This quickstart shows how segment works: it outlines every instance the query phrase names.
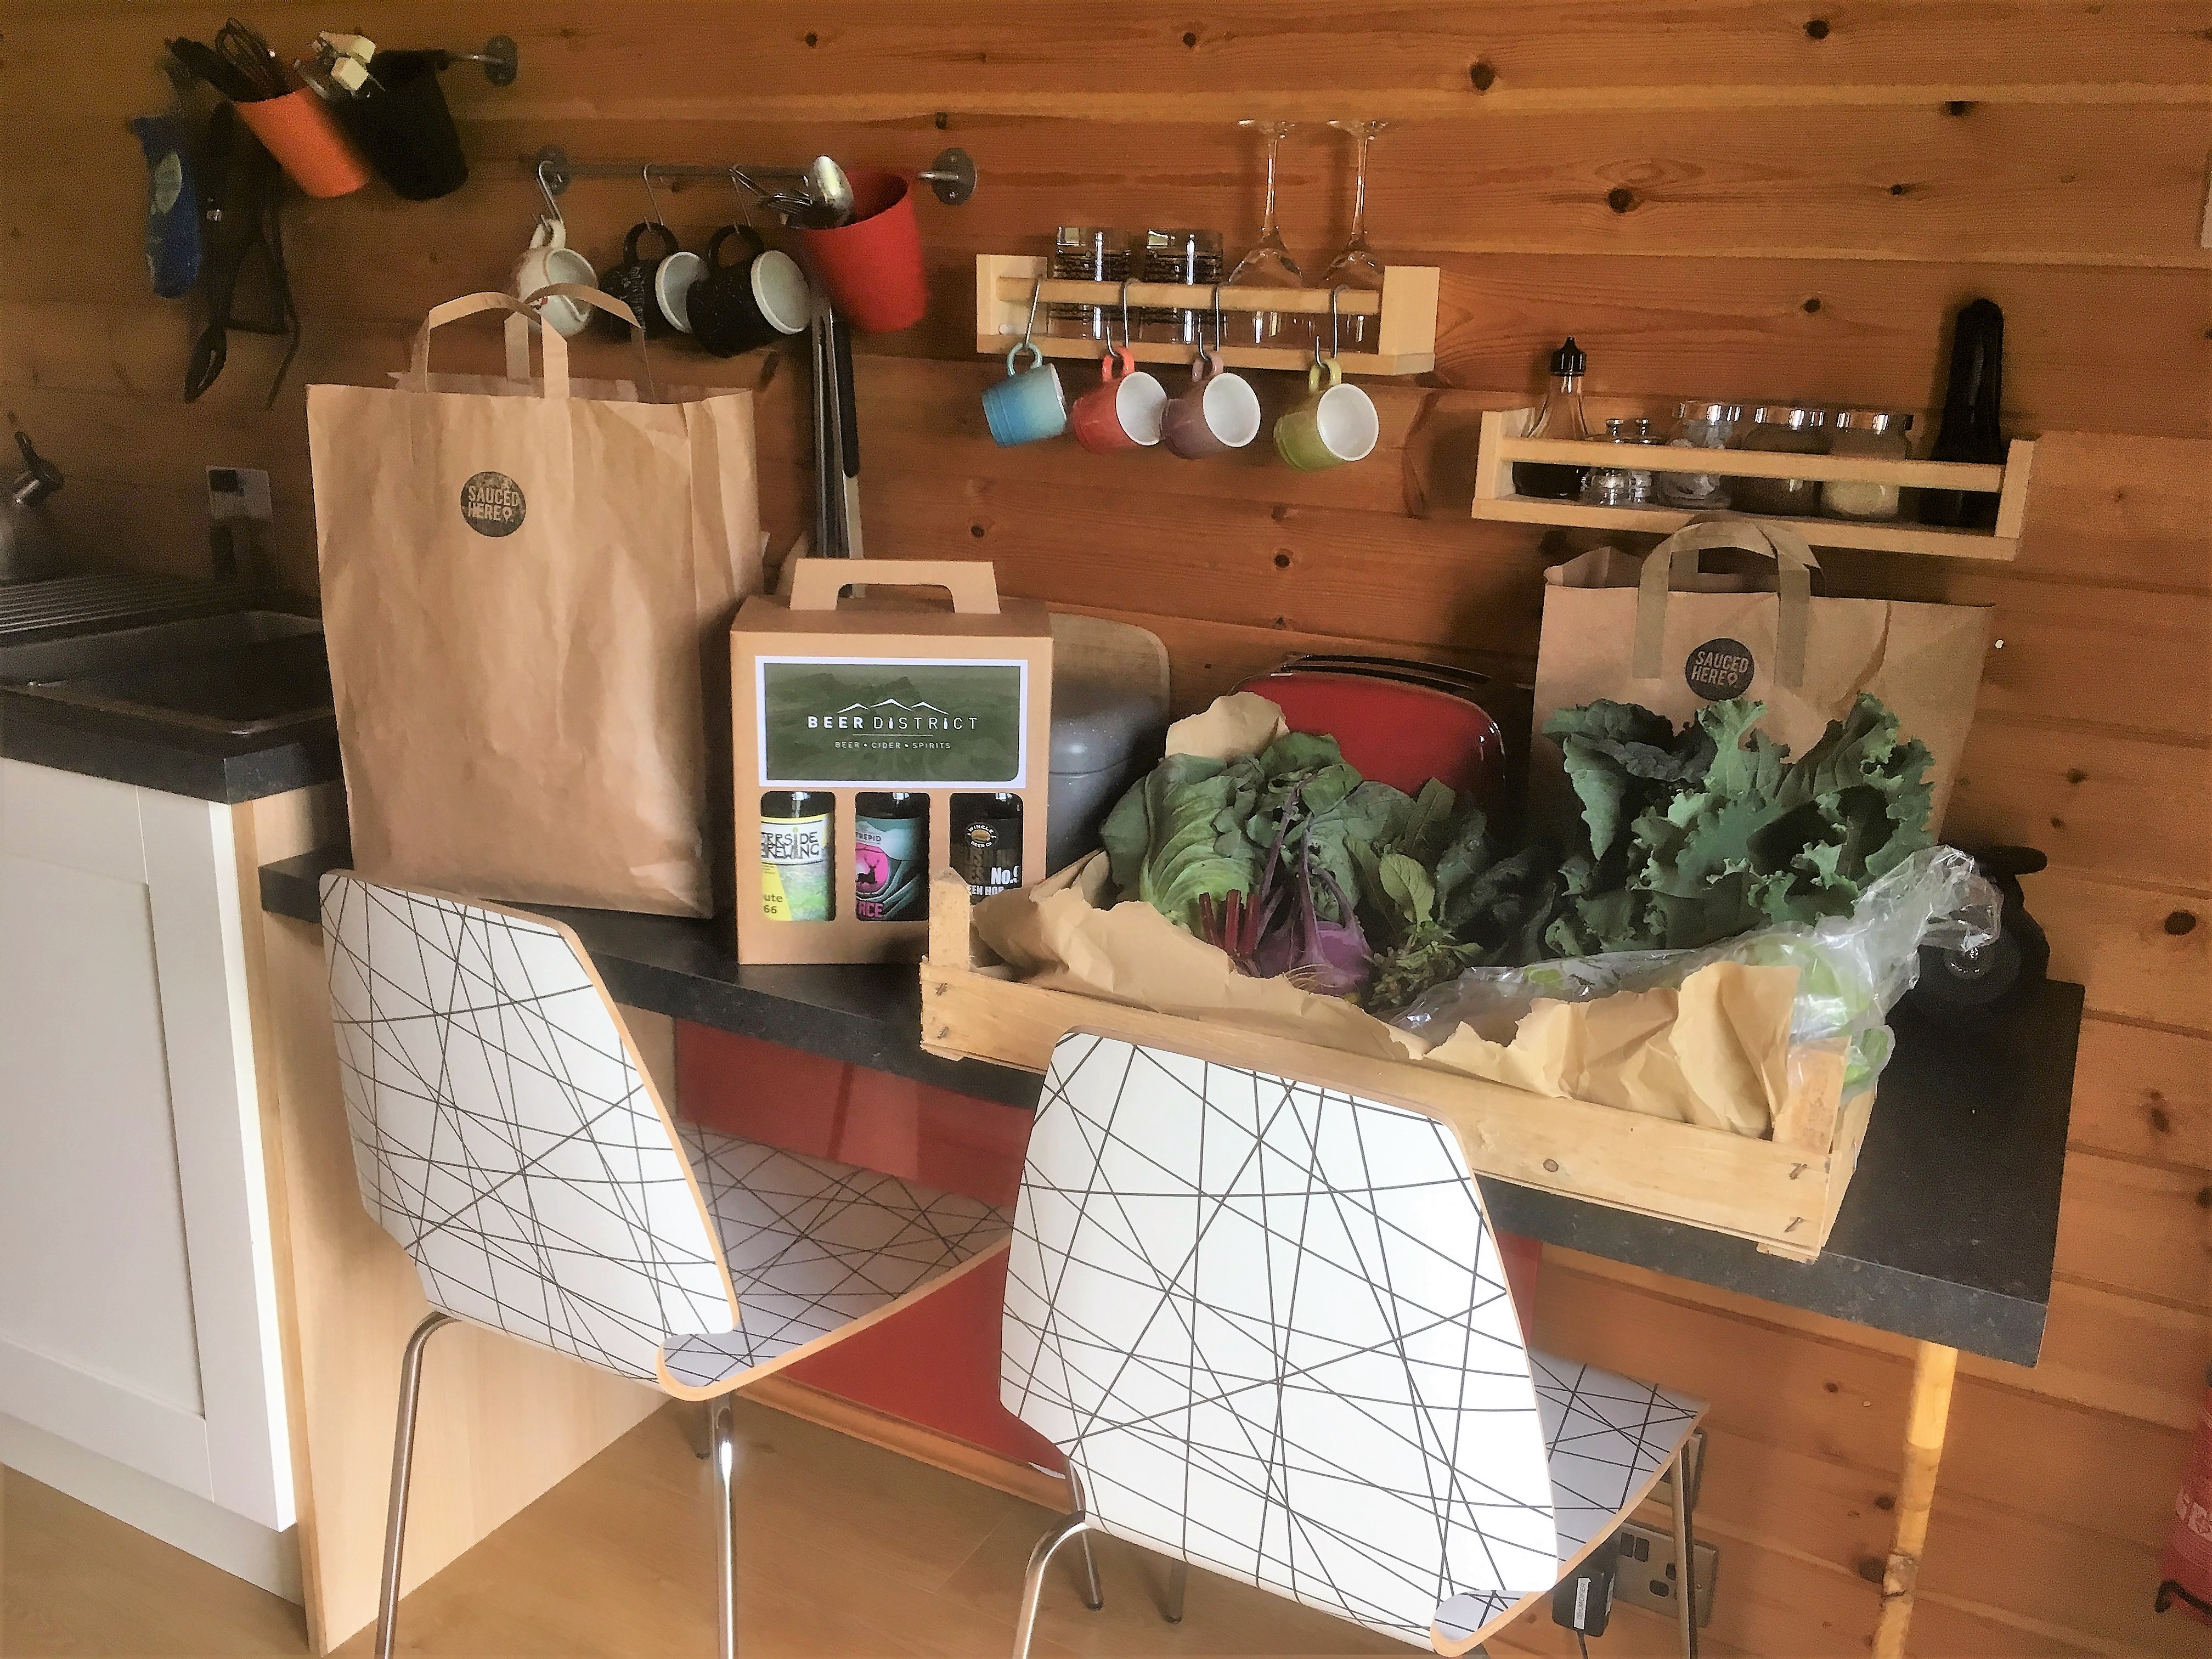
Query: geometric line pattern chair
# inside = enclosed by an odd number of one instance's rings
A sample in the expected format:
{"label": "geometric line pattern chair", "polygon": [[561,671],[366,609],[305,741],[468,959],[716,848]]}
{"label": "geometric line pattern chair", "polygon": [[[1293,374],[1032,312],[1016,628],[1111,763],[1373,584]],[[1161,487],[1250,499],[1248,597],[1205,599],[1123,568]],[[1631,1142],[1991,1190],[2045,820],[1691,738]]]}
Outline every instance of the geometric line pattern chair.
{"label": "geometric line pattern chair", "polygon": [[1528,1352],[1480,1197],[1454,1133],[1429,1115],[1291,1079],[1091,1034],[1069,1034],[1056,1046],[1029,1146],[1009,1255],[1001,1378],[1003,1403],[1067,1455],[1079,1506],[1039,1543],[1026,1578],[1013,1652],[1027,1655],[1048,1558],[1066,1539],[1100,1530],[1168,1556],[1181,1571],[1193,1563],[1415,1644],[1455,1653],[1559,1577],[1563,1564],[1604,1534],[1678,1455],[1703,1409],[1700,1402]]}
{"label": "geometric line pattern chair", "polygon": [[432,1311],[410,1339],[403,1364],[376,1652],[386,1659],[393,1644],[412,1444],[423,1348],[435,1331],[456,1319],[497,1329],[684,1397],[712,1401],[713,1454],[720,1493],[721,1651],[735,1654],[732,1390],[902,1307],[1006,1237],[1008,1218],[988,1203],[673,1121],[573,933],[543,917],[373,883],[341,871],[322,879],[324,933],[341,1077],[364,1204],[413,1259]]}

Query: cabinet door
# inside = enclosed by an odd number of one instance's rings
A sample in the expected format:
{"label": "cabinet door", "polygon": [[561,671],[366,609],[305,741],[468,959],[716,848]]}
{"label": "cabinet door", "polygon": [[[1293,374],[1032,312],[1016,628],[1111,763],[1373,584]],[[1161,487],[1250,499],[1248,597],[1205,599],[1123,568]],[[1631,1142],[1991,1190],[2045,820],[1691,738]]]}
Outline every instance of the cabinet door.
{"label": "cabinet door", "polygon": [[0,1410],[279,1530],[294,1521],[267,1200],[246,993],[239,885],[229,808],[17,763],[0,760]]}

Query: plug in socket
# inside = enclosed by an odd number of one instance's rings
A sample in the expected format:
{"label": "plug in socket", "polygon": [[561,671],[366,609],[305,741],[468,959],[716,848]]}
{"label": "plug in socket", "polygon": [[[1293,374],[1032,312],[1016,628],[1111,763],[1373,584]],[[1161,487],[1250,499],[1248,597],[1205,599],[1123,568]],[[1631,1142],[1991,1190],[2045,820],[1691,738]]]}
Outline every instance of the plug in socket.
{"label": "plug in socket", "polygon": [[[1674,1619],[1677,1577],[1675,1541],[1671,1533],[1632,1522],[1625,1523],[1618,1534],[1620,1548],[1614,1591],[1616,1601],[1637,1606]],[[1711,1623],[1718,1555],[1717,1547],[1699,1540],[1695,1546],[1697,1578],[1695,1607],[1697,1624],[1702,1628]]]}

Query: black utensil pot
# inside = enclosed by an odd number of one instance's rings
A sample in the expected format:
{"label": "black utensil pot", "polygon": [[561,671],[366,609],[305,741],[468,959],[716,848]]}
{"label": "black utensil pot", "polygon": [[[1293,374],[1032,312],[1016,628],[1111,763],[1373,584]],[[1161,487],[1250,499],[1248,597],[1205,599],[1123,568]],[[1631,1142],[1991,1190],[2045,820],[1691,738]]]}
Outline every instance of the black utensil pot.
{"label": "black utensil pot", "polygon": [[384,50],[374,55],[369,68],[383,90],[334,102],[331,107],[365,157],[399,196],[409,200],[431,200],[457,191],[468,177],[466,161],[438,78],[435,53]]}

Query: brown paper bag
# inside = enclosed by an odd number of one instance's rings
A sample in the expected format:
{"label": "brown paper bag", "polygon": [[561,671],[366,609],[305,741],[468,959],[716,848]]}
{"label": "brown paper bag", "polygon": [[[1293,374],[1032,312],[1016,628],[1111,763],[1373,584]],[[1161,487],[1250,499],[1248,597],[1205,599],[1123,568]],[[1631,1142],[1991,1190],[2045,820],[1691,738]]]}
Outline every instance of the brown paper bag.
{"label": "brown paper bag", "polygon": [[[501,899],[701,915],[713,913],[709,827],[726,823],[727,627],[739,599],[760,586],[757,495],[750,392],[659,403],[574,396],[562,337],[542,329],[543,388],[527,381],[528,306],[507,295],[479,293],[434,307],[415,341],[411,368],[397,389],[311,386],[308,415],[323,597],[356,868],[375,878]],[[493,309],[507,313],[509,386],[463,392],[429,374],[430,334],[442,325]],[[636,319],[608,295],[563,284],[552,292]],[[722,811],[707,811],[713,773]]]}
{"label": "brown paper bag", "polygon": [[[1933,756],[1931,831],[1939,831],[1972,721],[1989,630],[1988,608],[1813,596],[1814,556],[1802,535],[1783,525],[1722,517],[1690,525],[1660,544],[1639,563],[1607,547],[1548,569],[1534,699],[1532,789],[1538,811],[1556,817],[1568,805],[1560,749],[1540,733],[1553,714],[1601,698],[1639,704],[1683,725],[1709,702],[1742,696],[1766,702],[1762,729],[1801,756],[1865,690],[1896,713],[1904,735],[1921,740]],[[1711,575],[1698,568],[1702,550],[1736,548],[1776,562],[1774,578]]]}

